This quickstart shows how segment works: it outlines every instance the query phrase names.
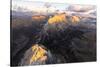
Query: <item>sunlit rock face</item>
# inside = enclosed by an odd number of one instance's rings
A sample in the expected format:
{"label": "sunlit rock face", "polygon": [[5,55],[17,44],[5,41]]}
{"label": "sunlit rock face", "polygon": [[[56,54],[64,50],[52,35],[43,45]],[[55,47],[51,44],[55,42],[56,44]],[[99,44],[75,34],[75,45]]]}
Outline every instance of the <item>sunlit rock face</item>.
{"label": "sunlit rock face", "polygon": [[50,51],[48,50],[47,49],[47,48],[40,44],[33,44],[33,46],[26,51],[23,58],[22,57],[21,61],[19,65],[23,66],[24,65],[36,65],[47,64],[50,63],[48,64],[54,63],[54,58]]}
{"label": "sunlit rock face", "polygon": [[54,16],[48,19],[48,24],[54,25],[55,24],[66,24],[64,25],[68,24],[66,25],[70,24],[74,24],[72,25],[77,24],[80,22],[81,18],[81,17],[76,15],[72,16],[70,16],[65,13],[61,13],[61,14],[54,15]]}
{"label": "sunlit rock face", "polygon": [[69,20],[66,15],[65,13],[58,13],[60,14],[56,14],[48,19],[47,24],[44,25],[44,29],[46,30],[53,31],[62,30],[68,26],[68,20]]}
{"label": "sunlit rock face", "polygon": [[72,24],[76,24],[80,22],[80,17],[78,16],[72,16],[71,18]]}
{"label": "sunlit rock face", "polygon": [[43,15],[34,15],[36,16],[32,16],[32,20],[35,21],[39,22],[44,21],[47,19],[47,16]]}
{"label": "sunlit rock face", "polygon": [[46,53],[48,52],[46,50],[41,47],[37,45],[33,45],[35,46],[32,46],[32,50],[34,53],[30,60],[30,65],[33,61],[33,63],[38,60],[42,62],[46,60],[47,58]]}
{"label": "sunlit rock face", "polygon": [[55,15],[52,17],[48,19],[48,23],[50,24],[63,23],[67,23],[67,21],[66,14],[64,12],[63,14],[59,14]]}

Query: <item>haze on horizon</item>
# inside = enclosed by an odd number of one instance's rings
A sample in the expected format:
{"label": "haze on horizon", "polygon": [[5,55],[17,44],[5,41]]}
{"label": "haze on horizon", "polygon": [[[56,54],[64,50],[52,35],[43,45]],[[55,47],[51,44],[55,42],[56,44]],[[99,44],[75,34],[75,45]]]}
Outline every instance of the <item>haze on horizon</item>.
{"label": "haze on horizon", "polygon": [[[86,3],[86,5],[94,5],[96,4],[95,1],[91,0],[79,0],[81,1],[77,0],[66,0],[68,1],[64,0],[63,1],[59,0],[55,1],[57,0],[12,0],[12,10],[16,8],[16,7],[20,7],[30,10],[34,10],[34,9],[38,11],[39,9],[43,10],[47,10],[46,9],[45,3],[50,4],[50,9],[52,10],[56,10],[54,9],[59,10],[66,10],[66,8],[70,5],[68,4],[73,4],[73,2],[76,4],[80,4],[78,3],[82,4]],[[61,2],[60,3],[60,1],[61,1]],[[87,4],[87,3],[88,3],[89,4]]]}

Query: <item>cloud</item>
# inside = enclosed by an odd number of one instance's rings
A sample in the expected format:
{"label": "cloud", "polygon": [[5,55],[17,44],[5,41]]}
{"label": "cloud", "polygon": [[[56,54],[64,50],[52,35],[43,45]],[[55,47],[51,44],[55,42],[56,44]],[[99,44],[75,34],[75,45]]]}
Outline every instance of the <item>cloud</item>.
{"label": "cloud", "polygon": [[95,8],[95,6],[93,5],[70,5],[68,8],[69,11],[80,12],[86,12],[90,10],[94,10]]}

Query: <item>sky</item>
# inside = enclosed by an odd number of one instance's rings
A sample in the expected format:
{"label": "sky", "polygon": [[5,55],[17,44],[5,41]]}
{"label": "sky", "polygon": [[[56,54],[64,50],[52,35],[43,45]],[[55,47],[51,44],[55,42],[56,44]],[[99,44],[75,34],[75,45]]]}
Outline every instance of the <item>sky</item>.
{"label": "sky", "polygon": [[[36,9],[34,10],[38,10],[39,8],[45,10],[46,9],[44,5],[46,2],[42,1],[38,1],[36,0],[32,1],[26,0],[13,0],[12,3],[12,7],[16,6],[20,6],[24,8],[28,8],[28,9],[32,10]],[[51,4],[51,8],[49,9],[55,9],[55,8],[59,10],[60,8],[60,10],[64,10],[68,5],[65,3],[60,3],[62,4],[53,2],[51,3],[52,2],[48,2],[48,4]]]}
{"label": "sky", "polygon": [[75,4],[90,4],[95,5],[96,4],[96,0],[11,0],[14,1],[34,1],[32,2],[36,1],[49,2],[64,3]]}
{"label": "sky", "polygon": [[68,6],[68,4],[85,4],[92,5],[96,5],[96,0],[12,0],[12,7],[16,6],[20,6],[24,8],[28,8],[28,9],[32,10],[36,9],[34,10],[41,10],[39,9],[45,10],[46,9],[44,5],[46,2],[50,3],[52,8],[49,9],[55,9],[55,8],[59,10],[63,10],[67,8]]}

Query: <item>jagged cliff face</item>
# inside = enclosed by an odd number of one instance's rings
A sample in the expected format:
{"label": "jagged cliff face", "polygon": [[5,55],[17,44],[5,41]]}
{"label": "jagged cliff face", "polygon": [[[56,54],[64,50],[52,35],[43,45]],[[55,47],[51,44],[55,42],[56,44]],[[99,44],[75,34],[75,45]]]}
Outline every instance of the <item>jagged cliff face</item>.
{"label": "jagged cliff face", "polygon": [[[11,49],[13,49],[12,52],[12,65],[35,65],[48,64],[65,63],[78,62],[91,61],[95,61],[96,59],[96,27],[92,28],[91,23],[89,24],[84,24],[86,23],[80,24],[78,23],[81,23],[81,19],[80,17],[75,15],[76,16],[69,16],[63,13],[59,14],[57,14],[51,17],[45,16],[39,15],[41,16],[32,16],[32,21],[30,22],[23,23],[16,26],[17,22],[14,23],[13,32],[12,30],[13,36],[13,40]],[[21,23],[20,21],[19,23]],[[20,27],[18,26],[20,25]],[[30,25],[27,25],[28,24]],[[41,24],[43,25],[40,25]]]}

